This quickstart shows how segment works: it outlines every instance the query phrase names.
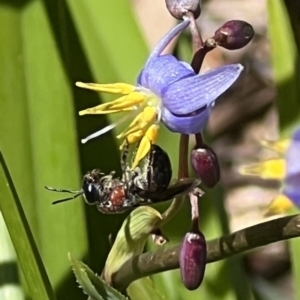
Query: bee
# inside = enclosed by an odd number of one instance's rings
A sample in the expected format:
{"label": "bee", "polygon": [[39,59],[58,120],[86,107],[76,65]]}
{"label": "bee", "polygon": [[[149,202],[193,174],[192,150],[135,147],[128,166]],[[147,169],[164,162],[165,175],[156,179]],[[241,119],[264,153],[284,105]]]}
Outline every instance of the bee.
{"label": "bee", "polygon": [[[172,177],[172,169],[170,159],[167,153],[158,145],[152,144],[149,152],[139,163],[137,167],[131,170],[128,161],[128,156],[129,150],[128,145],[125,146],[120,161],[122,172],[121,178],[115,177],[115,172],[113,171],[107,175],[103,173],[98,169],[94,169],[83,176],[82,187],[80,191],[74,191],[49,187],[44,187],[48,190],[58,192],[64,192],[74,194],[74,196],[52,202],[55,204],[71,200],[83,195],[86,203],[90,205],[95,205],[99,211],[105,214],[122,213],[141,205],[148,205],[153,203],[164,202],[182,194],[185,194],[191,191],[200,184],[200,180],[188,178],[182,179],[171,185],[170,184]],[[135,156],[133,152],[133,161]]]}

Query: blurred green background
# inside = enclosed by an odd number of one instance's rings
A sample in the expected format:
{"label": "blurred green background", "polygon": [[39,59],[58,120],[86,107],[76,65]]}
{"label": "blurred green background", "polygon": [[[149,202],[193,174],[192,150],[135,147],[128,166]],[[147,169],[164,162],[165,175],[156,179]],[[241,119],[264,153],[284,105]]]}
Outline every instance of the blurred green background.
{"label": "blurred green background", "polygon": [[[105,172],[119,169],[119,150],[114,131],[82,145],[80,139],[116,120],[119,116],[78,116],[78,111],[112,99],[105,95],[101,95],[75,87],[75,81],[108,83],[119,82],[134,83],[152,46],[150,33],[155,32],[154,43],[176,22],[168,16],[162,0],[154,1],[143,8],[143,1],[105,0],[0,0],[0,148],[7,164],[57,299],[83,299],[87,298],[77,286],[67,258],[68,251],[86,263],[96,272],[101,273],[109,249],[108,234],[115,236],[126,215],[102,215],[93,207],[86,206],[80,199],[52,207],[51,202],[64,196],[44,190],[45,185],[75,190],[80,188],[82,174],[98,166]],[[179,271],[174,271],[154,276],[154,282],[166,299],[229,299],[277,299],[275,284],[262,281],[249,280],[250,275],[245,273],[243,258],[239,257],[208,265],[205,279],[200,289],[194,292],[187,292],[180,282]],[[269,13],[268,26],[271,50],[267,53],[273,58],[272,67],[275,72],[275,84],[278,88],[279,112],[282,132],[288,132],[299,119],[299,93],[297,85],[298,71],[297,63],[298,53],[289,17],[283,1],[271,0],[265,4],[265,13]],[[217,237],[230,230],[223,204],[224,193],[220,185],[216,190],[207,192],[201,211],[202,230],[208,239]],[[173,243],[179,243],[189,227],[189,208],[187,204],[178,216],[166,226],[165,232]],[[177,171],[177,147],[179,136],[168,132],[162,128],[158,141],[171,157],[175,178]],[[9,239],[2,223],[0,242],[0,262],[13,262],[15,255]],[[187,62],[191,59],[190,37],[184,34],[175,47],[175,53]],[[0,299],[31,299],[23,277],[20,273],[21,290]],[[209,19],[210,5],[214,2],[216,10],[221,0],[205,1],[202,16]],[[6,286],[6,276],[1,276],[0,289]],[[11,276],[15,287],[19,285],[17,276]],[[299,37],[299,23],[293,27]],[[210,29],[211,35],[215,31],[214,27]],[[144,23],[148,20],[147,31]],[[234,12],[234,4],[229,4]],[[210,139],[216,138],[212,133]]]}

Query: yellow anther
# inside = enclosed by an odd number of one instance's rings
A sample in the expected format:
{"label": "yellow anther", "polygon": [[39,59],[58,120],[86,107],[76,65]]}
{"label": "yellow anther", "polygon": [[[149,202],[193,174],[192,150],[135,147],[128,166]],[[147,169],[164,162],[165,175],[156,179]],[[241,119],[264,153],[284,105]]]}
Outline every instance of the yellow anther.
{"label": "yellow anther", "polygon": [[291,200],[282,194],[280,194],[272,201],[266,213],[265,212],[265,216],[269,216],[286,213],[289,209],[293,207],[293,204]]}
{"label": "yellow anther", "polygon": [[152,107],[145,107],[142,113],[139,114],[132,122],[129,126],[128,129],[123,132],[119,135],[118,134],[117,138],[122,138],[128,136],[128,135],[137,131],[145,128],[152,122],[156,119],[156,115],[157,113],[156,108]]}
{"label": "yellow anther", "polygon": [[126,144],[126,140],[128,143],[129,144],[133,144],[139,142],[141,140],[145,133],[144,130],[141,130],[137,131],[133,133],[128,135],[120,147],[120,150],[122,150]]}
{"label": "yellow anther", "polygon": [[122,109],[135,106],[140,104],[144,102],[145,100],[145,96],[139,92],[133,92],[116,100],[112,102],[110,102],[108,108],[111,109]]}
{"label": "yellow anther", "polygon": [[157,111],[155,107],[145,107],[143,111],[143,120],[141,121],[149,123],[154,121],[156,119]]}
{"label": "yellow anther", "polygon": [[112,109],[102,110],[97,108],[99,107],[94,107],[86,109],[78,112],[80,116],[88,114],[108,114],[122,112],[127,111],[131,111],[136,109],[133,107],[126,108],[122,109]]}
{"label": "yellow anther", "polygon": [[135,105],[137,105],[143,102],[144,100],[144,96],[137,92],[135,92],[128,95],[124,96],[123,96],[111,102],[106,103],[90,108],[83,110],[79,112],[79,115],[94,114],[107,114],[119,112],[124,111],[131,111],[136,109]]}
{"label": "yellow anther", "polygon": [[115,93],[122,94],[128,94],[134,91],[135,90],[135,86],[124,83],[105,84],[87,83],[80,82],[76,82],[76,86],[82,88],[93,90],[99,92]]}
{"label": "yellow anther", "polygon": [[262,161],[262,162],[246,166],[242,166],[239,171],[242,175],[246,175],[257,176],[261,177],[263,179],[275,179],[280,180],[284,178],[286,165],[284,159],[269,159],[271,160]]}
{"label": "yellow anther", "polygon": [[267,141],[265,140],[261,141],[262,146],[264,146],[264,147],[272,150],[277,152],[281,154],[284,154],[289,146],[291,141],[289,140],[291,139],[282,139],[284,140],[272,141]]}
{"label": "yellow anther", "polygon": [[106,108],[109,104],[110,103],[106,103],[93,107],[83,110],[79,111],[79,115],[92,114],[99,114],[106,109]]}
{"label": "yellow anther", "polygon": [[145,136],[144,136],[141,141],[138,147],[133,163],[131,169],[132,170],[137,167],[139,163],[146,155],[150,150],[151,148],[151,143],[149,139]]}
{"label": "yellow anther", "polygon": [[[157,136],[159,126],[155,124],[153,124],[148,128],[146,132],[144,131],[146,130],[139,130],[135,132],[128,135],[125,140],[120,147],[120,150],[122,150],[126,143],[126,140],[129,144],[133,144],[138,142],[141,141],[136,154],[135,160],[133,164],[133,168],[137,165],[142,158],[150,151],[151,144],[155,143]],[[150,147],[148,142],[148,141],[150,142]]]}
{"label": "yellow anther", "polygon": [[[142,112],[138,114],[130,124],[128,127],[128,129],[124,131],[116,137],[119,139],[126,136],[126,132],[128,136],[131,133],[127,133],[127,131],[132,127],[136,126],[141,118],[142,113],[143,114]],[[138,131],[137,129],[136,131]]]}
{"label": "yellow anther", "polygon": [[145,136],[149,139],[152,144],[154,144],[156,141],[158,133],[159,126],[155,124],[154,124],[150,126],[147,130],[145,134]]}

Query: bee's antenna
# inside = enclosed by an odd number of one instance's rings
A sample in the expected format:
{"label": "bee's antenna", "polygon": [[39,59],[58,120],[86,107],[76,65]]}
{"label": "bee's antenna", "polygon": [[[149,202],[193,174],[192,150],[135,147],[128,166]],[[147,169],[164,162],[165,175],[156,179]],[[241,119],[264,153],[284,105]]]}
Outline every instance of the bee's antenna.
{"label": "bee's antenna", "polygon": [[64,189],[59,189],[51,187],[45,186],[45,189],[56,192],[64,192],[74,194],[79,194],[77,193],[81,192],[81,190],[77,191],[75,191]]}
{"label": "bee's antenna", "polygon": [[74,194],[76,194],[72,197],[66,198],[54,201],[55,202],[52,202],[53,205],[63,202],[71,200],[76,198],[83,194],[84,194],[84,192],[83,190],[75,191],[68,190],[64,189],[58,189],[50,187],[45,186],[46,189],[51,191],[58,192],[64,192]]}
{"label": "bee's antenna", "polygon": [[57,201],[52,202],[52,206],[53,205],[63,202],[67,201],[72,200],[85,193],[82,191],[81,192],[72,197],[66,198],[59,200],[55,200]]}

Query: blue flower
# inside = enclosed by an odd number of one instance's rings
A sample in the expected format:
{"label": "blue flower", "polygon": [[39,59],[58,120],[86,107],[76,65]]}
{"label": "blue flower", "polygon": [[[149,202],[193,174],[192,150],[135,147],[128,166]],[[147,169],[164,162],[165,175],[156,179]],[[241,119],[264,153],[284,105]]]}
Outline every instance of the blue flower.
{"label": "blue flower", "polygon": [[285,175],[283,183],[283,194],[291,200],[296,206],[300,207],[300,127],[295,132],[288,148],[285,156],[286,166]]}
{"label": "blue flower", "polygon": [[264,179],[274,179],[282,181],[282,187],[280,192],[276,198],[272,202],[268,210],[267,215],[282,213],[284,213],[294,205],[300,207],[300,159],[299,161],[300,153],[300,126],[294,133],[292,139],[286,139],[273,142],[263,141],[262,145],[278,153],[277,157],[249,165],[243,166],[241,167],[240,172],[244,175],[251,175],[258,176]]}
{"label": "blue flower", "polygon": [[[163,51],[172,40],[190,24],[187,19],[175,27],[162,38],[150,55],[143,69],[138,77],[136,86],[123,83],[109,84],[96,84],[76,82],[77,86],[97,91],[123,94],[123,96],[114,101],[81,111],[79,115],[90,114],[104,114],[131,111],[130,117],[135,116],[128,128],[117,137],[124,138],[130,143],[141,142],[138,151],[140,152],[137,156],[138,160],[149,151],[151,142],[155,140],[158,128],[158,123],[162,122],[170,131],[186,134],[194,134],[202,131],[208,120],[212,108],[217,98],[233,84],[239,76],[243,68],[240,64],[235,64],[223,66],[200,75],[195,73],[189,64],[180,61],[172,55],[161,55]],[[83,142],[107,132],[125,120],[126,118],[112,124],[89,136]]]}

